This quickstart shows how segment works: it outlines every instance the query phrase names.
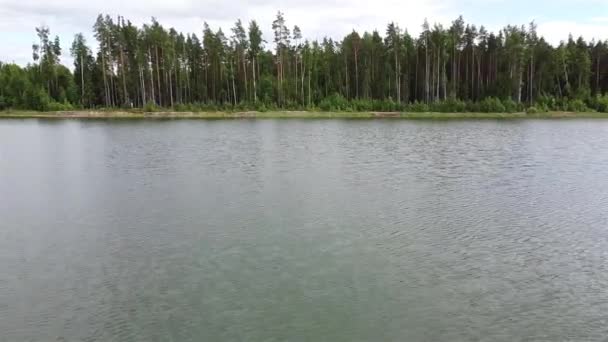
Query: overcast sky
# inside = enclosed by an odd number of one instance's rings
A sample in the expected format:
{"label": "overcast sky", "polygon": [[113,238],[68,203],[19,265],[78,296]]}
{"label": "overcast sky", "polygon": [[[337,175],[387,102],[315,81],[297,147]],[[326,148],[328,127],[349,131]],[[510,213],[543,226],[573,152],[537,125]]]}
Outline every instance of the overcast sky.
{"label": "overcast sky", "polygon": [[82,32],[88,37],[90,45],[94,46],[91,28],[98,13],[105,13],[115,16],[119,14],[139,25],[154,16],[166,27],[174,27],[179,31],[201,34],[203,22],[207,21],[214,29],[222,27],[226,33],[238,17],[245,22],[256,19],[264,31],[267,40],[271,40],[271,23],[278,10],[284,11],[289,28],[297,24],[301,28],[305,38],[340,37],[354,29],[360,31],[378,29],[382,34],[388,22],[394,21],[411,33],[418,33],[424,18],[447,25],[461,13],[467,22],[485,26],[493,32],[508,24],[526,24],[535,19],[539,33],[552,43],[558,43],[570,33],[576,36],[582,35],[586,38],[608,39],[608,0],[382,0],[170,0],[110,0],[92,1],[70,0],[0,0],[0,60],[19,63],[24,65],[31,61],[31,44],[37,40],[34,28],[42,24],[50,26],[52,36],[59,35],[64,49],[63,63],[70,65],[69,46],[75,33]]}

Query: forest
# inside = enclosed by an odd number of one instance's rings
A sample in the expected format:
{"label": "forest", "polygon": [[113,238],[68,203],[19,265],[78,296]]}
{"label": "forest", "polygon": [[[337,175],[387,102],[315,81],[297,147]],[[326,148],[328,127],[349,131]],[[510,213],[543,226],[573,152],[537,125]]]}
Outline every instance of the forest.
{"label": "forest", "polygon": [[[95,42],[87,42],[82,33],[75,34],[70,50],[63,51],[58,37],[53,38],[49,27],[36,27],[31,63],[24,67],[9,63],[0,63],[0,110],[28,110],[51,111],[79,109],[121,109],[138,108],[148,111],[167,109],[179,111],[250,110],[264,111],[274,109],[296,110],[349,111],[474,112],[608,111],[608,45],[606,41],[587,41],[582,37],[567,37],[556,47],[538,35],[535,22],[520,26],[508,26],[497,32],[489,32],[483,27],[465,23],[462,17],[455,19],[449,27],[424,21],[420,35],[413,36],[394,23],[389,23],[383,32],[352,32],[341,39],[308,40],[297,25],[290,26],[280,10],[271,26],[273,41],[266,41],[256,21],[245,23],[238,19],[228,33],[204,24],[200,33],[183,33],[164,27],[155,19],[139,27],[122,17],[98,16],[93,26]],[[61,55],[69,54],[74,62],[72,70],[60,63]]]}

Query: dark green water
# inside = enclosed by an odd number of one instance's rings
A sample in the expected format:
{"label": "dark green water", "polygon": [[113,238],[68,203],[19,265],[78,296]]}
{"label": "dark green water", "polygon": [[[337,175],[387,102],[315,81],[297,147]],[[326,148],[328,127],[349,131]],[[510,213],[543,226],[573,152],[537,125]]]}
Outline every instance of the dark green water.
{"label": "dark green water", "polygon": [[0,120],[0,341],[438,341],[601,340],[608,336],[608,120],[467,122],[241,120],[237,121],[68,121]]}

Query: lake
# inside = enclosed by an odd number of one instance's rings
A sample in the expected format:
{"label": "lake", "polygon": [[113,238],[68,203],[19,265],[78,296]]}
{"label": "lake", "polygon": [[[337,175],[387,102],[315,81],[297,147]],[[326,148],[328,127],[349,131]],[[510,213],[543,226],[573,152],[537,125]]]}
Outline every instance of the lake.
{"label": "lake", "polygon": [[0,120],[0,341],[432,341],[603,340],[608,334],[608,120],[423,121],[373,120],[95,121],[91,120]]}

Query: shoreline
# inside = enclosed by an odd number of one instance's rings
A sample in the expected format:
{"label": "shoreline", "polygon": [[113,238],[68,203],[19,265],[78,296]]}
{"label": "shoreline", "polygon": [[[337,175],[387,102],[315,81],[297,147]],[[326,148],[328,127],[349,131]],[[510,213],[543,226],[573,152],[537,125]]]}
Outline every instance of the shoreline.
{"label": "shoreline", "polygon": [[179,112],[169,111],[147,112],[111,111],[94,111],[79,110],[75,111],[42,112],[30,111],[0,111],[0,119],[26,119],[30,118],[51,119],[261,119],[268,118],[287,119],[292,118],[307,119],[395,119],[428,120],[473,119],[565,119],[588,118],[608,118],[608,113],[588,112],[551,112],[528,114],[524,112],[512,113],[471,113],[407,112],[346,112],[302,111],[277,111],[259,112],[255,111],[233,112]]}

